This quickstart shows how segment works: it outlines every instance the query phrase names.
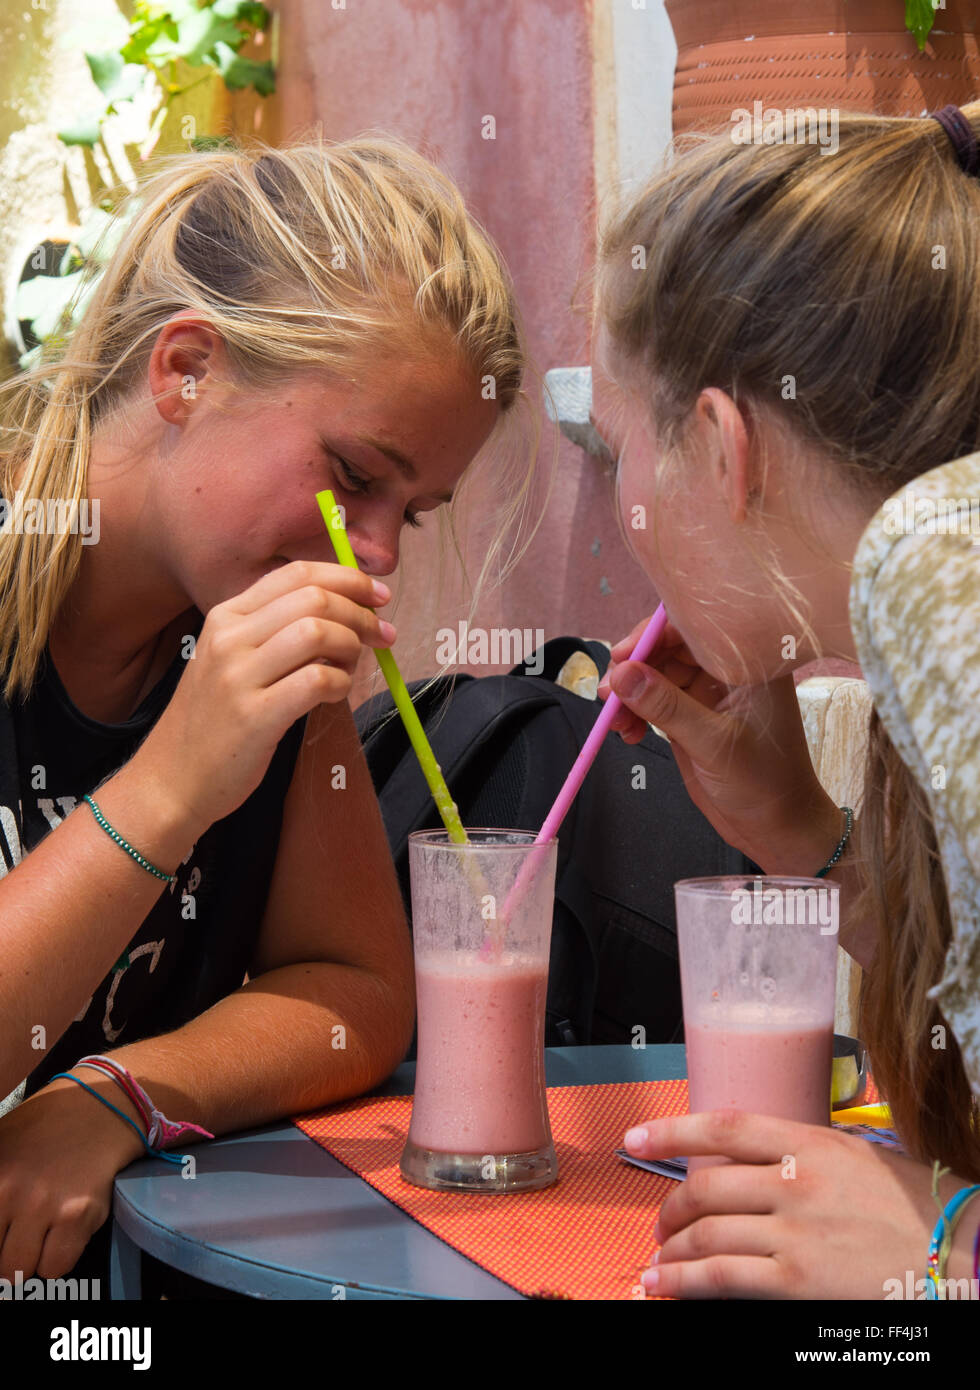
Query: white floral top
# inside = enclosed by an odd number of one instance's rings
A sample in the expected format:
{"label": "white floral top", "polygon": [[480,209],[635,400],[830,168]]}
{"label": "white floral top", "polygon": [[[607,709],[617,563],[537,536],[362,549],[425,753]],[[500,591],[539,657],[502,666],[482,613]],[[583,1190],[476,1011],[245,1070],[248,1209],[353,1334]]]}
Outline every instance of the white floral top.
{"label": "white floral top", "polygon": [[899,754],[926,792],[932,811],[951,909],[952,935],[942,978],[930,991],[956,1035],[972,1090],[980,1096],[980,456],[980,452],[949,462],[915,479],[881,506],[862,536],[855,555],[850,597],[850,619],[858,656],[879,715]]}

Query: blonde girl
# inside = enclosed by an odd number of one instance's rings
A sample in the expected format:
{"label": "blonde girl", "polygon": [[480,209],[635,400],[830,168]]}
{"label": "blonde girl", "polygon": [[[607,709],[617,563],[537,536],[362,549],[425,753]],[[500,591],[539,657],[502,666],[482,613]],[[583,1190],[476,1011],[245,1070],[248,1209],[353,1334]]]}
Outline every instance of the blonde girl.
{"label": "blonde girl", "polygon": [[[449,501],[466,467],[504,428],[519,397],[524,355],[509,282],[497,254],[448,179],[404,145],[380,137],[333,144],[311,138],[277,150],[261,144],[169,157],[137,191],[134,213],[65,351],[8,390],[0,487],[9,521],[0,539],[0,828],[0,1277],[57,1277],[72,1269],[108,1215],[114,1174],[145,1151],[136,1082],[174,1125],[178,1147],[360,1093],[379,1083],[406,1054],[415,1018],[410,938],[376,800],[345,699],[362,648],[389,646],[396,631],[373,612],[391,597],[378,578],[396,568],[401,528]],[[337,567],[314,495],[329,486],[342,504],[362,574]],[[79,526],[44,531],[35,519],[84,500],[99,504],[98,544],[84,544]]]}
{"label": "blonde girl", "polygon": [[[651,666],[628,662],[628,643],[616,648],[610,686],[629,706],[618,727],[633,740],[650,719],[669,736],[690,794],[724,837],[772,874],[814,875],[844,837],[844,817],[819,786],[807,753],[791,672],[820,654],[859,662],[874,699],[864,804],[834,875],[848,909],[840,941],[867,969],[861,1028],[908,1156],[898,1156],[845,1134],[753,1115],[709,1114],[638,1124],[626,1141],[638,1155],[725,1154],[734,1162],[695,1173],[663,1205],[647,1288],[675,1296],[874,1298],[940,1291],[926,1273],[930,1241],[944,1208],[953,1248],[933,1272],[959,1282],[976,1277],[980,1167],[980,641],[980,178],[980,102],[941,120],[841,114],[839,153],[804,144],[739,146],[724,134],[701,140],[659,175],[607,231],[603,247],[596,422],[620,451],[621,514],[629,521],[643,506],[650,526],[628,532],[672,619],[666,644]],[[794,1155],[796,1181],[785,1180],[784,1155]]]}

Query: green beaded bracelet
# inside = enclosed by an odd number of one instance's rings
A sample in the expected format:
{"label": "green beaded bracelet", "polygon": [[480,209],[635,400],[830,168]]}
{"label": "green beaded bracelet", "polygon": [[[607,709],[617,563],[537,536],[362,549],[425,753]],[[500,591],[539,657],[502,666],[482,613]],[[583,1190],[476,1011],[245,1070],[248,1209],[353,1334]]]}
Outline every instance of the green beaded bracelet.
{"label": "green beaded bracelet", "polygon": [[98,823],[115,842],[134,858],[138,864],[152,874],[165,882],[172,883],[176,881],[176,875],[167,874],[150,863],[115,830],[106,819],[90,795],[86,794],[83,799],[89,804]]}
{"label": "green beaded bracelet", "polygon": [[851,833],[853,822],[853,810],[844,805],[841,809],[845,817],[845,829],[835,851],[825,866],[816,872],[815,877],[820,878],[826,875],[831,868],[838,862],[847,844]]}

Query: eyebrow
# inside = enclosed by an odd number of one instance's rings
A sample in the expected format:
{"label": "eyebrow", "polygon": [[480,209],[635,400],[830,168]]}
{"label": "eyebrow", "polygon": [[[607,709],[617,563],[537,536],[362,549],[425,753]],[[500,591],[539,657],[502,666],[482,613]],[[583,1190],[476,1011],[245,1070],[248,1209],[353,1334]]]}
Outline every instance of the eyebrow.
{"label": "eyebrow", "polygon": [[[395,449],[369,436],[358,436],[356,442],[369,447],[391,460],[408,480],[413,481],[418,478],[418,469],[412,461]],[[453,500],[453,491],[448,493],[432,494],[437,500],[448,503]]]}

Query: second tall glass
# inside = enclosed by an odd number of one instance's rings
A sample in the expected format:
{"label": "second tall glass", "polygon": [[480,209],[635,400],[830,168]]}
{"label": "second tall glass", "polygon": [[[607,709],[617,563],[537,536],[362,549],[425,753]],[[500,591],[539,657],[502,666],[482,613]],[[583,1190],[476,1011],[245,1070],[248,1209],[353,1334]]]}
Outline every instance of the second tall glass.
{"label": "second tall glass", "polygon": [[[557,848],[557,840],[533,848],[533,833],[500,829],[468,829],[469,844],[454,843],[445,831],[416,832],[409,841],[418,1014],[418,1055],[410,1131],[401,1162],[402,1175],[417,1186],[500,1193],[547,1186],[558,1178],[557,1160],[550,1130],[544,1075],[544,1030]],[[517,893],[511,893],[527,858],[533,859]]]}

